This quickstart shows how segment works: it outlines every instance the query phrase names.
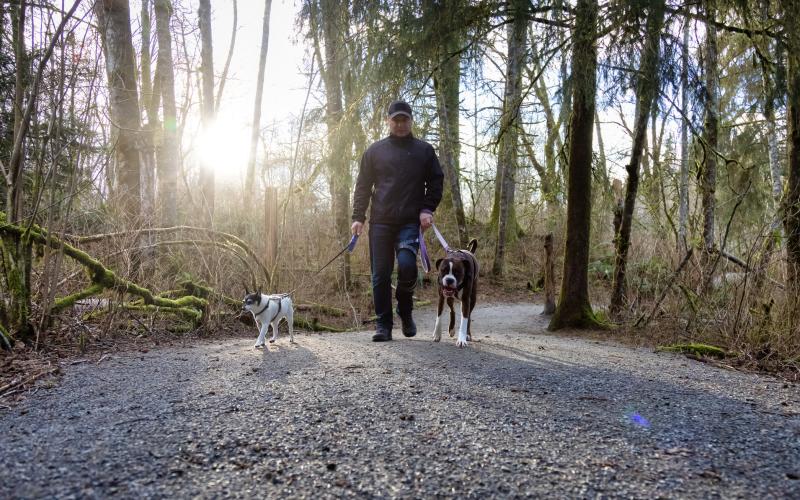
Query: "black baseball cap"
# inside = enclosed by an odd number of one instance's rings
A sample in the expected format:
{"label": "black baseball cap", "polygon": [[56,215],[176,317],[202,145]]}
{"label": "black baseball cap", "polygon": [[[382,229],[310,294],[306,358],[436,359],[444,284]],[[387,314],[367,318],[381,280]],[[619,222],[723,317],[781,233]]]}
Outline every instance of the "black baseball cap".
{"label": "black baseball cap", "polygon": [[409,104],[401,100],[397,100],[392,102],[389,106],[387,110],[387,115],[390,119],[398,115],[405,115],[412,119],[412,110]]}

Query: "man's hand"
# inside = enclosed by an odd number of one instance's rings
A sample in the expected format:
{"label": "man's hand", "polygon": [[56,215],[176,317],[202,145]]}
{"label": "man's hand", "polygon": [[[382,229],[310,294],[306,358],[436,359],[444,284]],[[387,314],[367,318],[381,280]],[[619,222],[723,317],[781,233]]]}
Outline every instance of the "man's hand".
{"label": "man's hand", "polygon": [[430,228],[433,223],[433,214],[426,212],[421,212],[419,216],[421,228],[422,228],[423,232],[429,228]]}
{"label": "man's hand", "polygon": [[358,221],[354,221],[351,226],[351,234],[360,236],[362,234],[364,225],[363,223]]}

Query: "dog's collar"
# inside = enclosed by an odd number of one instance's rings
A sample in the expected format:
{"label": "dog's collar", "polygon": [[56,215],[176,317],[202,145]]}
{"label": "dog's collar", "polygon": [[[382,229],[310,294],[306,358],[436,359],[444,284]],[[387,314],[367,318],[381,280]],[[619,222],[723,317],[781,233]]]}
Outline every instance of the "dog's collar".
{"label": "dog's collar", "polygon": [[256,317],[262,314],[263,312],[267,310],[270,304],[271,299],[267,298],[266,303],[263,309],[253,315],[256,316]]}

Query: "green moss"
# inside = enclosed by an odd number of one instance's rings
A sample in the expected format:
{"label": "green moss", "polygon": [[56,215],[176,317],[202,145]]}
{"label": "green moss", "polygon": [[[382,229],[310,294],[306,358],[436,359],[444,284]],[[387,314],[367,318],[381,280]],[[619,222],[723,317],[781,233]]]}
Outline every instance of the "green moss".
{"label": "green moss", "polygon": [[73,305],[76,301],[96,295],[102,292],[104,289],[103,285],[96,283],[74,294],[60,298],[56,298],[51,312],[57,312]]}
{"label": "green moss", "polygon": [[727,357],[727,352],[721,348],[705,344],[697,343],[693,343],[691,344],[677,344],[669,346],[661,346],[656,349],[659,352],[674,352],[686,354],[692,354],[703,357],[713,357],[721,359]]}
{"label": "green moss", "polygon": [[548,330],[553,331],[565,328],[569,328],[595,330],[604,330],[611,329],[613,325],[604,320],[604,318],[596,316],[591,307],[588,303],[576,308],[568,308],[559,303],[554,313],[548,326]]}

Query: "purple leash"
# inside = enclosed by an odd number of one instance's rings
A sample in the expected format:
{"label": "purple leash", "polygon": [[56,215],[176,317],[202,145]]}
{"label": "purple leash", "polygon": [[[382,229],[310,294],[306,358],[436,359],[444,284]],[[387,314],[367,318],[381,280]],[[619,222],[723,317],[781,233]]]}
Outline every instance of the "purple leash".
{"label": "purple leash", "polygon": [[[427,273],[430,271],[431,265],[424,238],[424,233],[420,227],[419,237],[420,247],[420,254],[423,270]],[[432,227],[436,236],[446,253],[452,252],[452,250],[449,246],[444,238],[433,223]]]}

